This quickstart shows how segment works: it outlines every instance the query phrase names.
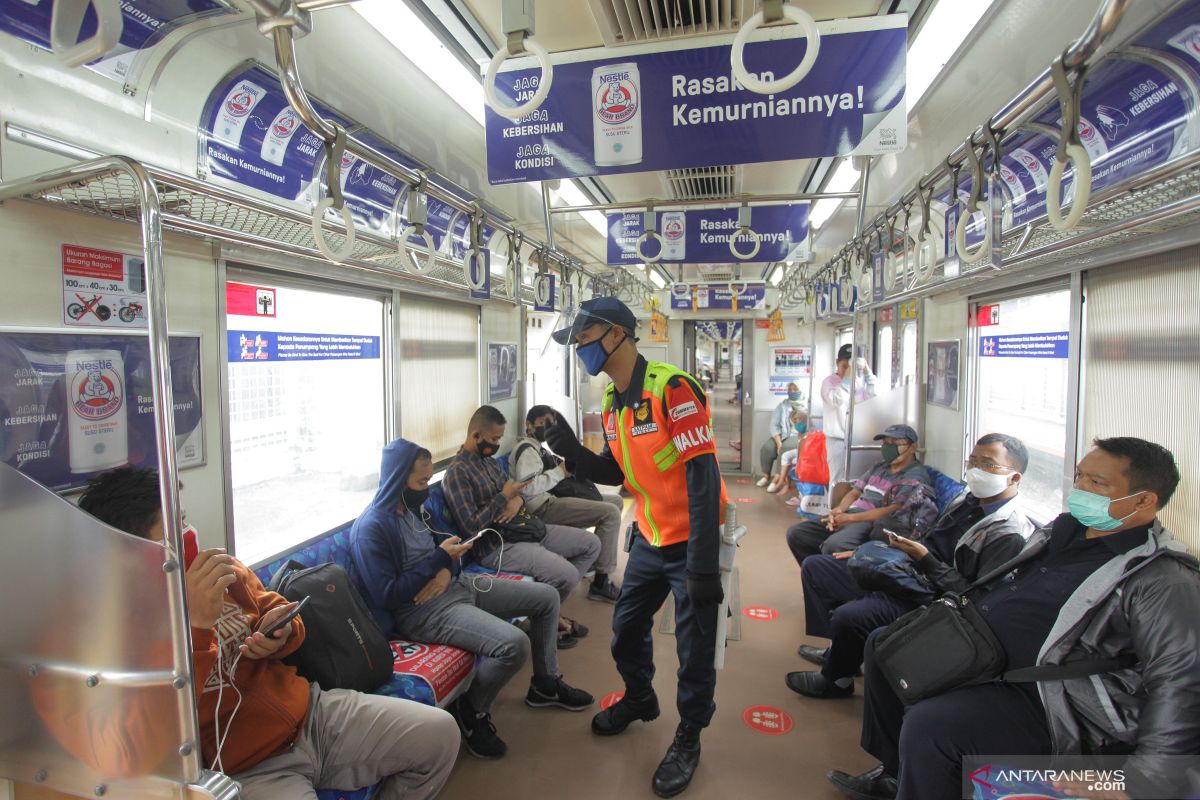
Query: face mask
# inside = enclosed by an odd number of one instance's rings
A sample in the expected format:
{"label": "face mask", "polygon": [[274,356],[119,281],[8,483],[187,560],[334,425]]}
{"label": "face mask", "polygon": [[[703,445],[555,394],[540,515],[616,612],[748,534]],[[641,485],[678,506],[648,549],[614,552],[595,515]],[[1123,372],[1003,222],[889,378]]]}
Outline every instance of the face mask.
{"label": "face mask", "polygon": [[792,425],[798,434],[803,434],[806,430],[806,422],[797,422]]}
{"label": "face mask", "polygon": [[477,445],[477,452],[480,457],[485,458],[489,458],[497,453],[499,449],[499,444],[495,444],[484,441],[481,439]]}
{"label": "face mask", "polygon": [[885,463],[890,464],[897,460],[900,456],[900,446],[895,444],[884,443],[881,448],[882,456]]}
{"label": "face mask", "polygon": [[1117,520],[1107,513],[1111,503],[1137,496],[1145,492],[1139,492],[1120,498],[1112,498],[1075,488],[1071,490],[1067,502],[1068,510],[1076,520],[1087,527],[1102,531],[1111,531],[1120,527],[1124,521],[1135,514],[1137,510]]}
{"label": "face mask", "polygon": [[545,442],[545,426],[536,426],[532,429],[533,433],[533,437],[540,442]]}
{"label": "face mask", "polygon": [[[604,335],[594,341],[576,347],[576,353],[589,375],[598,376],[614,351],[605,350],[602,342],[608,331]],[[611,331],[611,325],[608,330]]]}
{"label": "face mask", "polygon": [[427,498],[429,494],[429,488],[421,490],[414,490],[404,486],[402,493],[404,505],[410,510],[415,510],[420,508]]}
{"label": "face mask", "polygon": [[1001,494],[1008,488],[1011,476],[991,473],[979,468],[969,468],[966,474],[966,482],[969,490],[977,498],[990,498]]}
{"label": "face mask", "polygon": [[787,396],[789,401],[799,401],[801,398],[800,392],[796,391],[794,392],[788,392]]}

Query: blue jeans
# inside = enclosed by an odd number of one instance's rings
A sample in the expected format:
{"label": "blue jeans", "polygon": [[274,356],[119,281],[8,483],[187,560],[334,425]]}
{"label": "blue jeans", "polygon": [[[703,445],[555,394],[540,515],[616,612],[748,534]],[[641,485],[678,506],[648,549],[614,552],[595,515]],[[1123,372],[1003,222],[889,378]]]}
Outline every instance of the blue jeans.
{"label": "blue jeans", "polygon": [[638,534],[627,561],[623,585],[614,611],[612,653],[630,698],[650,691],[654,674],[652,632],[654,617],[670,592],[675,600],[677,654],[679,661],[677,692],[677,705],[681,720],[696,727],[707,727],[715,710],[714,696],[716,681],[714,664],[717,606],[698,612],[693,608],[686,589],[686,541],[657,549]]}

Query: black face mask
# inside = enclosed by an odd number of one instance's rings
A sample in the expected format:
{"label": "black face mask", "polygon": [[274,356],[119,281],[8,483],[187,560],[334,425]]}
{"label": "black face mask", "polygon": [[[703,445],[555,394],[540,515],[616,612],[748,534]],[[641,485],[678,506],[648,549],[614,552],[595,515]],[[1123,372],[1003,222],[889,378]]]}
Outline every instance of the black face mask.
{"label": "black face mask", "polygon": [[532,434],[535,439],[540,442],[545,442],[546,430],[545,426],[535,426],[532,430]]}
{"label": "black face mask", "polygon": [[485,458],[491,457],[497,453],[499,449],[499,444],[493,444],[483,440],[480,438],[477,445],[477,453],[480,457]]}
{"label": "black face mask", "polygon": [[402,492],[402,496],[404,504],[409,510],[415,511],[421,507],[429,495],[429,489],[418,490],[414,490],[404,486]]}

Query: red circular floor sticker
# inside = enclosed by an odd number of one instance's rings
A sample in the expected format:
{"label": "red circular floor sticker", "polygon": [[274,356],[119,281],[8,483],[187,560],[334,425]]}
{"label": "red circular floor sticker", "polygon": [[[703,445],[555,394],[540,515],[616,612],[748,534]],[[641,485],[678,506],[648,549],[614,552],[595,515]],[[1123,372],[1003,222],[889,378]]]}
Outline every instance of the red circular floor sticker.
{"label": "red circular floor sticker", "polygon": [[751,480],[747,478],[738,478],[733,481],[737,484],[742,485],[749,485],[751,482]]}
{"label": "red circular floor sticker", "polygon": [[757,732],[769,735],[783,735],[791,731],[793,727],[793,720],[788,714],[777,708],[766,706],[754,706],[746,709],[742,716],[744,722],[748,727]]}
{"label": "red circular floor sticker", "polygon": [[743,609],[743,613],[747,618],[763,621],[773,621],[779,617],[778,612],[773,608],[761,606],[750,606]]}
{"label": "red circular floor sticker", "polygon": [[755,498],[739,497],[735,498],[735,502],[740,503],[748,504],[752,504],[756,502]]}
{"label": "red circular floor sticker", "polygon": [[603,710],[607,709],[621,700],[623,696],[623,692],[611,692],[603,697],[600,704],[601,709]]}

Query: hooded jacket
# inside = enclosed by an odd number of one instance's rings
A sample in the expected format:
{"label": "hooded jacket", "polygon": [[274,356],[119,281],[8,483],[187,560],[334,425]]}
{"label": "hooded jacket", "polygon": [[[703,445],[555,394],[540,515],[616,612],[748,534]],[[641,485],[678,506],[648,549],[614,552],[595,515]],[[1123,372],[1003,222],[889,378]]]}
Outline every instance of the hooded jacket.
{"label": "hooded jacket", "polygon": [[413,468],[419,447],[406,439],[397,439],[384,448],[381,461],[379,489],[371,503],[353,524],[350,537],[355,583],[380,627],[388,635],[395,633],[395,612],[413,607],[413,597],[443,568],[456,577],[460,565],[438,546],[434,533],[421,514],[422,509],[410,510],[403,507],[403,492]]}
{"label": "hooded jacket", "polygon": [[[1054,754],[1132,752],[1125,764],[1127,790],[1134,796],[1177,796],[1179,772],[1171,769],[1180,759],[1200,751],[1200,563],[1156,519],[1145,543],[1110,560],[1091,575],[1069,597],[1039,652],[1038,665],[1055,665],[1082,659],[1109,659],[1131,654],[1137,658],[1132,668],[1065,681],[1038,682],[1037,686],[1047,715]],[[1052,525],[1036,530],[1023,553],[980,580],[981,584],[1005,574],[1042,552],[1048,545]]]}

